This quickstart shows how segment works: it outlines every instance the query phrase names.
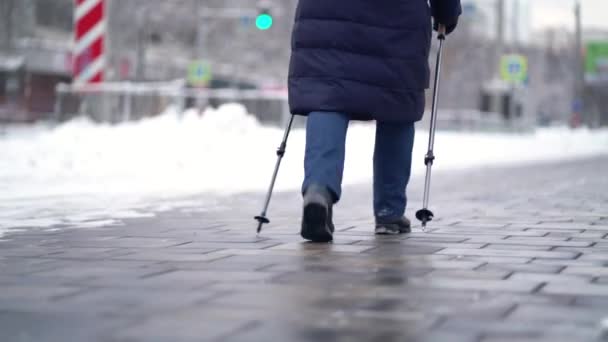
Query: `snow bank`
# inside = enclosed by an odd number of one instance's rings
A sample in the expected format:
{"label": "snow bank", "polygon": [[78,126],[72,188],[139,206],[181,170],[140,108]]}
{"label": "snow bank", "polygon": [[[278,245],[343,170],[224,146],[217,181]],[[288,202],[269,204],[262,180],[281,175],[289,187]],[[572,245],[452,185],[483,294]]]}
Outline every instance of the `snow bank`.
{"label": "snow bank", "polygon": [[[0,139],[0,229],[19,226],[33,226],[46,227],[58,224],[77,224],[99,220],[105,224],[109,215],[116,218],[140,215],[132,209],[150,205],[152,199],[185,197],[189,195],[209,194],[210,199],[213,195],[255,190],[266,190],[276,158],[275,151],[282,137],[282,129],[263,127],[238,104],[231,104],[200,113],[192,109],[182,114],[170,109],[161,116],[116,126],[96,124],[82,117],[52,129],[37,127],[7,131]],[[608,131],[571,130],[564,128],[550,128],[529,135],[439,132],[436,141],[437,171],[479,166],[569,159],[608,153]],[[372,171],[371,163],[375,128],[372,124],[354,123],[349,131],[345,184],[370,182]],[[277,189],[298,189],[303,175],[302,165],[305,135],[303,130],[295,130],[291,135],[287,152],[277,184]],[[422,174],[424,166],[422,162],[427,142],[427,132],[419,128],[414,151],[414,174]]]}

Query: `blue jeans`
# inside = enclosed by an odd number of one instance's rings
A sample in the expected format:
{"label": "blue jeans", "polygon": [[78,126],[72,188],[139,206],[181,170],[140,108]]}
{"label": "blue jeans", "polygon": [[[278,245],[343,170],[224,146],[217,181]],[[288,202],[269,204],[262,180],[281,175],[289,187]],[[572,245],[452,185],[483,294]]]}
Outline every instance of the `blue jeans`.
{"label": "blue jeans", "polygon": [[[374,213],[377,219],[384,220],[390,220],[401,218],[404,214],[407,203],[406,188],[410,178],[412,154],[415,132],[414,123],[389,123],[377,122],[374,157]],[[329,112],[313,112],[308,115],[306,138],[305,167],[305,177],[302,188],[303,194],[310,184],[319,184],[328,188],[334,196],[334,201],[338,202],[340,198],[345,156],[345,143],[349,120],[348,114]]]}

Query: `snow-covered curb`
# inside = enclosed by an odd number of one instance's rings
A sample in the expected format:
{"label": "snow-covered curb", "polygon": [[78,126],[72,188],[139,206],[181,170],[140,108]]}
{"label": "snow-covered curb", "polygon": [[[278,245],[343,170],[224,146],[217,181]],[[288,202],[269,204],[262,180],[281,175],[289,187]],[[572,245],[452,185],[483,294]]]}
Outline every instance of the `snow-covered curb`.
{"label": "snow-covered curb", "polygon": [[[78,222],[77,217],[99,217],[136,215],[131,209],[145,204],[147,198],[184,196],[205,193],[230,193],[266,189],[276,157],[275,150],[282,137],[282,129],[263,127],[238,104],[229,104],[216,110],[210,109],[201,115],[193,109],[181,114],[170,110],[158,117],[116,126],[99,125],[81,117],[51,130],[39,127],[11,132],[0,138],[0,229],[17,226],[47,226],[61,222]],[[439,132],[436,140],[437,170],[449,170],[481,166],[571,159],[608,153],[608,131],[570,130],[566,128],[539,129],[534,134],[461,133]],[[371,164],[375,130],[373,124],[354,123],[349,130],[345,174],[345,184],[369,182],[372,174]],[[305,135],[303,130],[295,130],[291,136],[276,189],[295,189],[299,187],[303,174],[302,165]],[[420,127],[417,135],[414,156],[414,174],[420,174],[424,167],[422,162],[427,142],[427,132]]]}

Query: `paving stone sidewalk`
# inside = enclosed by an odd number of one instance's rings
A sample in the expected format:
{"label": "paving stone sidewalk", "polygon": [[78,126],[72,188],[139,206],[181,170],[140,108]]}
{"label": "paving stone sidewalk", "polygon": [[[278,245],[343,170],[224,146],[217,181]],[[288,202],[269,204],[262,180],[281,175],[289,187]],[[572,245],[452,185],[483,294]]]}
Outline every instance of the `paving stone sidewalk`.
{"label": "paving stone sidewalk", "polygon": [[[437,341],[458,342],[547,341],[608,341],[608,157],[569,162],[467,171],[435,173],[432,202],[438,218],[425,233],[417,226],[413,234],[399,237],[374,237],[370,186],[346,187],[343,201],[336,210],[337,231],[335,243],[320,245],[303,243],[298,235],[300,205],[298,193],[280,193],[275,197],[270,215],[274,222],[258,237],[252,216],[257,214],[263,194],[245,194],[218,199],[214,208],[186,208],[159,213],[155,217],[126,220],[119,226],[48,231],[31,229],[6,235],[0,242],[0,341],[106,341],[110,342],[153,341]],[[411,214],[419,207],[423,179],[415,178],[410,189]]]}

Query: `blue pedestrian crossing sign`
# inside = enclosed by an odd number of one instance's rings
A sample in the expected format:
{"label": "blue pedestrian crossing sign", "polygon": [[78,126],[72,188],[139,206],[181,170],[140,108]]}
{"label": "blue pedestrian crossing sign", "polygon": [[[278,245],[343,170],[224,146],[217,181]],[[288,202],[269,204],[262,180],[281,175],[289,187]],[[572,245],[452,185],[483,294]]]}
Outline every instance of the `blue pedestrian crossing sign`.
{"label": "blue pedestrian crossing sign", "polygon": [[505,81],[511,83],[521,84],[525,83],[528,79],[528,60],[526,56],[515,54],[509,54],[511,55],[506,55],[501,58],[500,69],[501,78]]}
{"label": "blue pedestrian crossing sign", "polygon": [[208,85],[212,78],[212,72],[210,64],[208,62],[201,60],[197,60],[191,62],[188,67],[188,73],[187,80],[190,85],[197,87],[204,87]]}

